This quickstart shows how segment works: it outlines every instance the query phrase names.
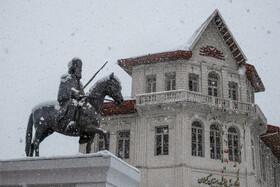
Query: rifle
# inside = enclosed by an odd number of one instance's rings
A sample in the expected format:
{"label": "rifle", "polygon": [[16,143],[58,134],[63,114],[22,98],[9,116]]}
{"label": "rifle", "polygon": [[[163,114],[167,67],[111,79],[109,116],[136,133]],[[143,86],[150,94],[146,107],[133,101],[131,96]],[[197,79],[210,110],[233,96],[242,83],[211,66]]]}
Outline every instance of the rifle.
{"label": "rifle", "polygon": [[83,88],[84,90],[87,86],[95,77],[100,71],[102,69],[103,69],[108,62],[107,60],[104,65],[96,72],[93,76],[86,84]]}

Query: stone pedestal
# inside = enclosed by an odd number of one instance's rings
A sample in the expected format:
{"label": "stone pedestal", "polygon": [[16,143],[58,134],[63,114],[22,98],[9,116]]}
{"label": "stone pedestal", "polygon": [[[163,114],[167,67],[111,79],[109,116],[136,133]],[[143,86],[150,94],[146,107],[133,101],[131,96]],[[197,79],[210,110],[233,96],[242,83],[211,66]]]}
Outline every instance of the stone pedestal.
{"label": "stone pedestal", "polygon": [[129,165],[114,155],[107,151],[102,151],[97,153],[73,156],[42,158],[25,158],[17,160],[12,160],[0,161],[0,186],[4,186],[45,187],[51,186],[52,187],[114,187],[112,186],[129,187],[138,186],[141,177],[139,170]]}

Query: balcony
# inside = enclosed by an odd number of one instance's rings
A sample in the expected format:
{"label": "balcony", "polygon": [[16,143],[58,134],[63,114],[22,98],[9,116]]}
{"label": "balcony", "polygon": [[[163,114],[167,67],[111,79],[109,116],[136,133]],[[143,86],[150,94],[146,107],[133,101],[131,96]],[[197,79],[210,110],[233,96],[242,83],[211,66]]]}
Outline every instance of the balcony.
{"label": "balcony", "polygon": [[261,119],[266,121],[266,119],[260,108],[255,104],[251,103],[239,102],[238,101],[221,98],[215,97],[210,96],[199,93],[186,90],[174,90],[170,91],[167,91],[150,93],[140,94],[136,96],[136,105],[140,106],[148,104],[161,104],[172,103],[182,101],[192,102],[194,103],[205,104],[211,106],[237,111],[252,113],[257,113],[260,117]]}

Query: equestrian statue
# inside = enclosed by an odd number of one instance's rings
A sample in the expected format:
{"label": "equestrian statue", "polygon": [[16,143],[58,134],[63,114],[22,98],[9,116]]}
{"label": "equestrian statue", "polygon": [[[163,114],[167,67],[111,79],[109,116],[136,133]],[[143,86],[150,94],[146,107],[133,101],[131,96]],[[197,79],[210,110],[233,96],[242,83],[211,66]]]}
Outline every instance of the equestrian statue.
{"label": "equestrian statue", "polygon": [[[32,157],[35,150],[35,156],[39,156],[39,145],[43,140],[54,132],[56,132],[70,136],[76,136],[80,137],[79,142],[80,144],[87,143],[86,149],[86,153],[90,153],[92,144],[96,133],[102,135],[105,141],[105,149],[108,150],[109,145],[107,132],[99,128],[101,119],[100,114],[104,100],[106,96],[113,98],[116,105],[119,105],[123,103],[123,97],[121,91],[122,88],[119,80],[113,73],[101,80],[97,81],[87,94],[84,93],[84,88],[80,80],[82,77],[82,61],[75,57],[68,65],[68,73],[62,76],[59,88],[57,102],[47,103],[39,105],[33,108],[29,118],[26,134],[26,148],[25,146],[26,155]],[[32,139],[33,125],[35,130],[35,135]]]}

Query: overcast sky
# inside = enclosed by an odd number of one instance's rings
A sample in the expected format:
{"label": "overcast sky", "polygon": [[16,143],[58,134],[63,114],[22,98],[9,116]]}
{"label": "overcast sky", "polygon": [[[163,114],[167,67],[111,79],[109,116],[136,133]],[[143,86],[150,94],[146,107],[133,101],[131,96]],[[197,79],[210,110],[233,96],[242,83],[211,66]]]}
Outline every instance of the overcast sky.
{"label": "overcast sky", "polygon": [[[30,112],[33,106],[43,101],[56,100],[60,77],[67,71],[67,63],[74,57],[80,57],[84,63],[83,70],[83,83],[87,82],[91,77],[105,61],[109,61],[108,65],[101,71],[96,80],[114,71],[123,84],[123,96],[130,96],[131,90],[131,77],[117,65],[117,59],[176,49],[187,41],[194,32],[210,15],[215,9],[219,9],[229,28],[248,59],[248,63],[253,64],[256,68],[266,88],[265,92],[256,94],[256,102],[266,116],[269,124],[279,126],[280,102],[279,74],[280,66],[280,54],[279,50],[280,42],[280,0],[158,0],[154,1],[148,0],[135,1],[131,0],[76,1],[64,0],[51,0],[47,1],[39,0],[18,0],[10,1],[2,0],[0,11],[0,79],[2,88],[0,94],[0,123],[1,127],[0,134],[0,159],[25,157],[25,132]],[[41,145],[41,156],[76,154],[78,150],[78,138],[68,137],[58,134],[54,134],[47,138]]]}

